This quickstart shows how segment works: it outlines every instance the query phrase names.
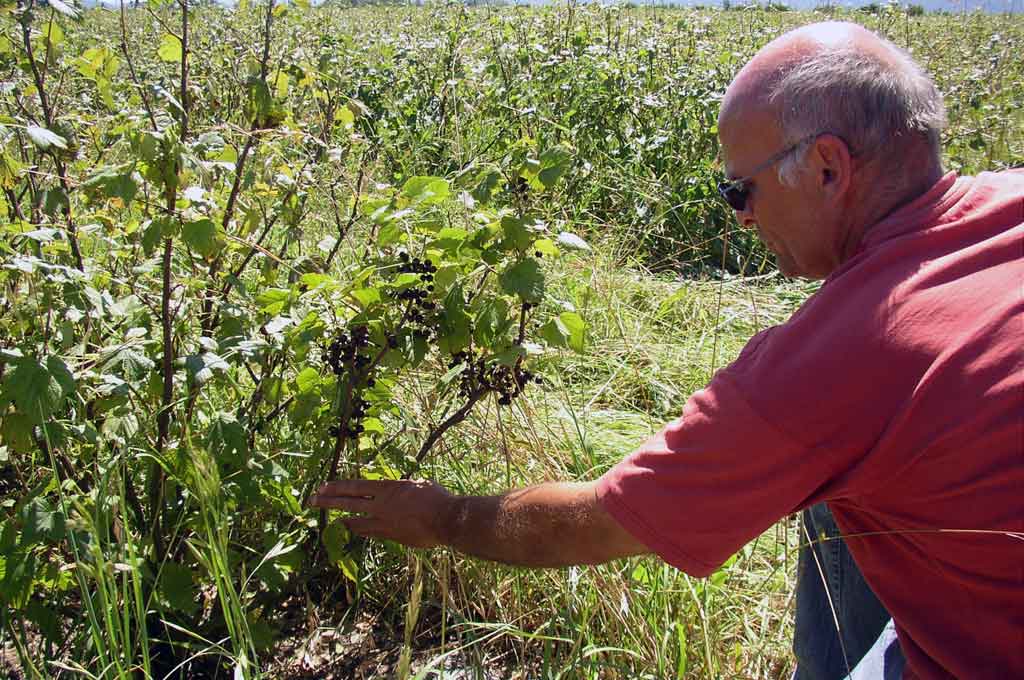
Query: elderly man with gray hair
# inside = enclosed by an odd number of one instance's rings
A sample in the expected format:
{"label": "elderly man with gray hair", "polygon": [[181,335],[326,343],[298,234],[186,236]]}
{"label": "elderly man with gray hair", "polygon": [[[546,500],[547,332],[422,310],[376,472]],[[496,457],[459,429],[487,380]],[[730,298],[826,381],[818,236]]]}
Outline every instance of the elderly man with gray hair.
{"label": "elderly man with gray hair", "polygon": [[443,544],[486,559],[535,567],[593,563],[650,552],[692,575],[706,575],[778,519],[804,509],[806,544],[801,554],[796,638],[797,678],[890,677],[934,679],[1024,677],[1024,171],[961,177],[942,170],[939,141],[945,115],[940,95],[923,70],[899,48],[854,24],[825,22],[789,32],[764,47],[735,77],[721,104],[719,132],[728,177],[718,188],[742,225],[756,230],[786,274],[826,281],[788,322],[755,335],[737,359],[688,400],[681,415],[600,478],[588,483],[549,483],[489,497],[454,496],[433,482],[335,481],[321,488],[311,503],[357,513],[345,521],[354,533],[426,548]]}

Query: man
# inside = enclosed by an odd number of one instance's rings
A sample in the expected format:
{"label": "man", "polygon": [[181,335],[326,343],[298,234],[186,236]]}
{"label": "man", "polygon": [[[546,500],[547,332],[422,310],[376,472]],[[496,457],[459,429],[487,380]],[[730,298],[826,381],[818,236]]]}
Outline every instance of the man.
{"label": "man", "polygon": [[[319,490],[312,504],[359,513],[345,522],[353,532],[419,547],[445,545],[490,560],[536,567],[596,563],[651,551],[689,574],[706,575],[777,520],[800,509],[828,507],[867,581],[891,614],[906,663],[903,678],[1024,678],[1024,249],[1024,173],[1016,171],[962,179],[941,169],[938,139],[945,113],[933,83],[904,52],[855,24],[825,23],[794,30],[767,45],[737,74],[722,103],[718,129],[729,177],[719,188],[742,225],[757,229],[784,274],[827,280],[788,322],[754,336],[739,357],[686,402],[682,415],[596,482],[544,484],[493,497],[456,497],[432,482],[332,481]],[[819,578],[817,566],[804,569],[803,578]],[[834,584],[831,562],[820,572]]]}

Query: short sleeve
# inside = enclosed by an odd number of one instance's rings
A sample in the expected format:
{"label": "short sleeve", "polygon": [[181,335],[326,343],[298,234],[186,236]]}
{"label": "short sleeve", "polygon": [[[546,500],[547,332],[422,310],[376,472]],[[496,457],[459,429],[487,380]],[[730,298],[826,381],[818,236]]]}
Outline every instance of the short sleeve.
{"label": "short sleeve", "polygon": [[[781,517],[820,501],[851,498],[887,476],[886,465],[865,458],[890,417],[898,390],[889,388],[900,374],[877,351],[883,323],[868,295],[863,304],[839,286],[827,286],[785,324],[766,330],[751,339],[735,362],[717,372],[708,386],[687,400],[682,415],[599,479],[598,494],[603,505],[629,532],[670,563],[693,575],[707,574]],[[856,310],[844,316],[833,310]]]}
{"label": "short sleeve", "polygon": [[827,461],[807,460],[806,449],[758,415],[747,403],[726,374],[720,372],[708,387],[690,397],[680,418],[671,423],[607,473],[598,482],[598,498],[605,508],[623,527],[669,563],[692,575],[706,576],[742,546],[781,517],[812,501],[826,473]]}

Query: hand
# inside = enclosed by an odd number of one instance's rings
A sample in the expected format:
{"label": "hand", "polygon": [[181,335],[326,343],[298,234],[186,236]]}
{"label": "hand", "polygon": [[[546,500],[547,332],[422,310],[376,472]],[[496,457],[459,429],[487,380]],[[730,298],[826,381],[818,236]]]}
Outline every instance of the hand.
{"label": "hand", "polygon": [[342,519],[349,531],[361,536],[391,540],[416,548],[430,548],[444,543],[446,525],[454,504],[454,497],[442,486],[431,481],[389,480],[356,480],[328,481],[308,501],[314,507],[344,510],[361,516]]}

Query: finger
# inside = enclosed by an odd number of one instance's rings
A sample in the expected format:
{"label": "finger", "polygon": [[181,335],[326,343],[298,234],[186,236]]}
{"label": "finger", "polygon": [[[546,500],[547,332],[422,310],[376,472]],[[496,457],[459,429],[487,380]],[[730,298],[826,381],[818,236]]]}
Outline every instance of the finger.
{"label": "finger", "polygon": [[383,539],[389,538],[384,525],[378,520],[374,518],[359,517],[357,518],[348,518],[343,521],[347,529],[352,533],[363,537]]}
{"label": "finger", "polygon": [[318,489],[316,495],[320,497],[337,496],[358,496],[372,498],[386,491],[392,482],[388,480],[377,480],[347,479],[327,482]]}
{"label": "finger", "polygon": [[323,496],[318,494],[310,497],[309,502],[309,506],[323,508],[340,510],[357,513],[371,513],[376,500],[361,497],[349,496]]}

